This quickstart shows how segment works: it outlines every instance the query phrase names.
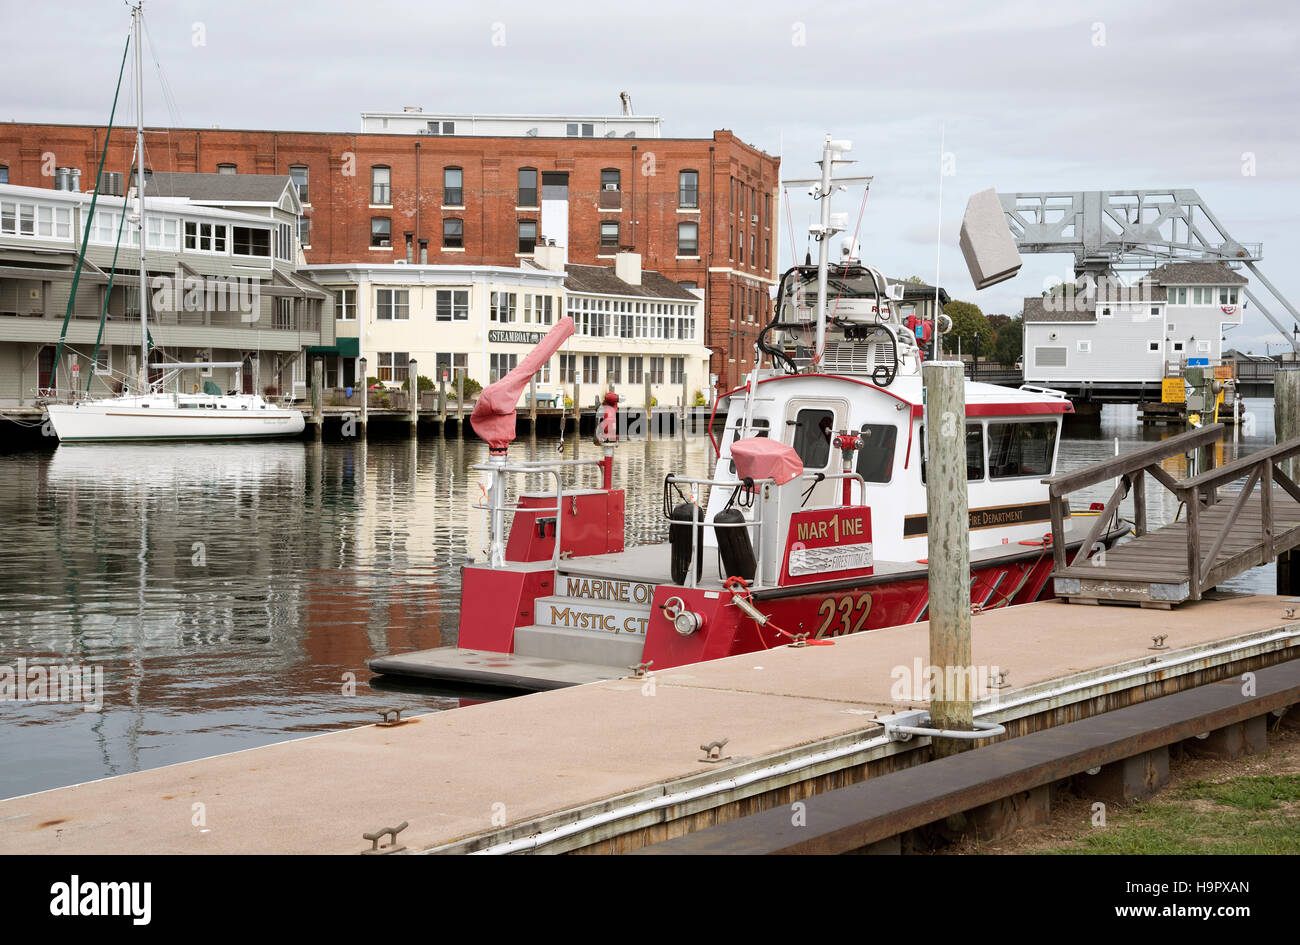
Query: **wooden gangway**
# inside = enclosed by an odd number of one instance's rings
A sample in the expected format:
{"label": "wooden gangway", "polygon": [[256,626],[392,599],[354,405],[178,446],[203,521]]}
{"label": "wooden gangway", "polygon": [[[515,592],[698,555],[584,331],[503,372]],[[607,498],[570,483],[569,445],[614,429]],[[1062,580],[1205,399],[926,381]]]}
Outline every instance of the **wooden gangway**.
{"label": "wooden gangway", "polygon": [[[1076,603],[1118,601],[1167,608],[1187,600],[1200,600],[1205,592],[1245,570],[1267,563],[1300,544],[1300,487],[1278,464],[1300,453],[1300,437],[1214,468],[1213,444],[1223,436],[1224,425],[1213,424],[1084,468],[1044,480],[1050,487],[1056,594]],[[1076,554],[1068,562],[1063,537],[1068,493],[1116,478],[1120,480]],[[1178,521],[1148,531],[1145,486],[1149,477],[1179,498],[1183,515]],[[1104,526],[1116,514],[1119,502],[1132,491],[1135,539],[1104,550],[1096,544]],[[1202,471],[1187,480],[1176,480],[1160,464],[1171,457],[1200,452]]]}

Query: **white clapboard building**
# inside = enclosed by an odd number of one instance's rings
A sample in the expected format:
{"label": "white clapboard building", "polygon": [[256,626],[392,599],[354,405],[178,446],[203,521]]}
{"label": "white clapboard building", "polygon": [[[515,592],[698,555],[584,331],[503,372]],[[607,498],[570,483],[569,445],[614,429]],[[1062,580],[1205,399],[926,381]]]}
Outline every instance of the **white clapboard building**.
{"label": "white clapboard building", "polygon": [[1217,363],[1223,354],[1225,332],[1242,323],[1245,278],[1219,262],[1181,262],[1162,265],[1128,286],[1105,282],[1087,291],[1051,295],[1024,300],[1024,381],[1077,393],[1141,393],[1158,387],[1169,363]]}

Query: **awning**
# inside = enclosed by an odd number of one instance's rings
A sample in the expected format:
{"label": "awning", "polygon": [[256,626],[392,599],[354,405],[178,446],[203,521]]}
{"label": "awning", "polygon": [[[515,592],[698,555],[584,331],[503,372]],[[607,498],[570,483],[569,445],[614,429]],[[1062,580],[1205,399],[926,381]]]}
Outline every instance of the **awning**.
{"label": "awning", "polygon": [[309,346],[306,350],[307,356],[330,356],[335,355],[345,357],[359,357],[359,338],[353,337],[338,337],[334,345],[322,346]]}

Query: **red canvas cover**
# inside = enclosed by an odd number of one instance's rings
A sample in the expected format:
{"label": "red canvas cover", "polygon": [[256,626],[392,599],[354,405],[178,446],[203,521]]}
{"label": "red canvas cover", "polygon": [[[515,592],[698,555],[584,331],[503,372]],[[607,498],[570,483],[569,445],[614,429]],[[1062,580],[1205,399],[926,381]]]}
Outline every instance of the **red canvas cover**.
{"label": "red canvas cover", "polygon": [[751,437],[737,440],[730,447],[738,478],[751,478],[755,480],[771,478],[780,486],[802,475],[804,468],[798,455],[792,447],[766,437]]}
{"label": "red canvas cover", "polygon": [[515,437],[516,406],[530,379],[575,330],[574,320],[567,316],[560,320],[542,339],[527,357],[505,376],[482,391],[471,415],[471,424],[477,435],[488,444],[491,452],[503,453]]}

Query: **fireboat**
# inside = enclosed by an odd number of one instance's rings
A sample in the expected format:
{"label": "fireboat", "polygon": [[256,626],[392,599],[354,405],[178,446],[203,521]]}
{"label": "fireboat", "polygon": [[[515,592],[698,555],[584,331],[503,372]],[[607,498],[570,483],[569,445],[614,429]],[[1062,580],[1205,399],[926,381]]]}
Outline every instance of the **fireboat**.
{"label": "fireboat", "polygon": [[[946,315],[925,326],[900,318],[899,296],[878,269],[855,258],[856,242],[846,238],[837,263],[829,261],[831,171],[846,148],[828,137],[821,162],[822,222],[811,227],[820,244],[819,263],[793,266],[781,276],[770,320],[759,335],[756,365],[744,384],[717,397],[709,435],[715,454],[712,478],[667,474],[662,495],[667,541],[633,547],[624,545],[624,491],[613,484],[613,454],[618,445],[617,398],[610,393],[596,424],[602,459],[513,461],[507,453],[515,434],[515,409],[530,377],[574,331],[572,319],[563,318],[512,372],[482,392],[470,422],[489,448],[480,508],[487,517],[486,555],[463,565],[458,645],[373,658],[368,663],[376,673],[447,683],[536,691],[628,676],[781,646],[831,645],[837,637],[926,620],[929,603],[924,395],[921,371],[931,330],[942,335]],[[1044,480],[1055,472],[1062,419],[1073,407],[1059,391],[1028,386],[1012,389],[967,380],[965,436],[970,525],[971,609],[1002,608],[1053,596],[1050,497]],[[1071,554],[1078,550],[1094,520],[1068,510],[1062,539]],[[508,504],[507,479],[538,476],[554,485],[545,492],[522,492]],[[1116,516],[1086,554],[1109,547],[1132,526]],[[582,466],[599,475],[599,486],[579,489],[564,485]],[[712,434],[718,413],[725,418],[719,438]]]}

